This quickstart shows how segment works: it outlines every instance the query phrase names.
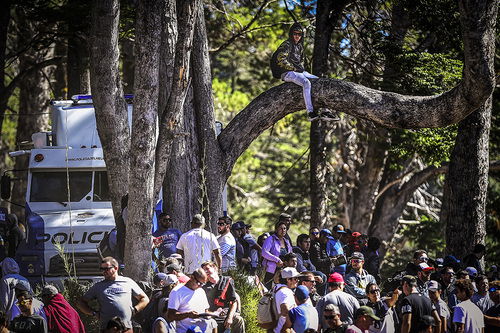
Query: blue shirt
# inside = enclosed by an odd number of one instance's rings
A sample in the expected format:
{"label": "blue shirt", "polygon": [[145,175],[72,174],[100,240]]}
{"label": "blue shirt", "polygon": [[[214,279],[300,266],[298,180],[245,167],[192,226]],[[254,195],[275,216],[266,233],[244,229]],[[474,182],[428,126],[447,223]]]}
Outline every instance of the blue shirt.
{"label": "blue shirt", "polygon": [[[342,245],[340,241],[332,237],[329,237],[329,239],[326,245],[326,251],[328,256],[331,257],[342,254],[344,254],[344,251]],[[343,265],[335,266],[334,271],[344,275],[346,270],[346,264]]]}
{"label": "blue shirt", "polygon": [[304,303],[296,307],[295,307],[289,311],[289,316],[293,326],[294,331],[297,333],[303,333],[307,329],[311,328],[317,331],[318,327],[318,313],[316,309],[312,305],[308,303]]}
{"label": "blue shirt", "polygon": [[158,249],[159,253],[158,257],[169,257],[171,254],[176,253],[176,246],[182,234],[179,230],[174,228],[164,229],[160,227],[152,234],[155,237],[165,237]]}

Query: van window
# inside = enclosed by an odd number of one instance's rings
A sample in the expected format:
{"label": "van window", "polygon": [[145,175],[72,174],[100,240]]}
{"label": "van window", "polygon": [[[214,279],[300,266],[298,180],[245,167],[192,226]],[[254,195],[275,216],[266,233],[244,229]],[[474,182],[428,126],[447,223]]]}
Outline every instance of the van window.
{"label": "van window", "polygon": [[107,201],[111,201],[109,190],[107,175],[106,171],[96,171],[95,174],[94,178],[94,182],[93,201],[98,202]]}
{"label": "van window", "polygon": [[[30,202],[68,202],[68,194],[67,190],[68,186],[67,181],[67,173],[65,172],[33,172],[32,176],[30,198]],[[70,202],[79,202],[91,191],[92,181],[92,171],[73,171],[69,173]]]}

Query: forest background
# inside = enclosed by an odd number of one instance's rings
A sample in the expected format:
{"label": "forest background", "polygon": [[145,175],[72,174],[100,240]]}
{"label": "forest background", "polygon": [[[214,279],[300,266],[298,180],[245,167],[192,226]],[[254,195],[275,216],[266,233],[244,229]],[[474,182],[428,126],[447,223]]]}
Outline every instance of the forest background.
{"label": "forest background", "polygon": [[[352,229],[380,237],[388,251],[388,268],[399,266],[409,258],[412,248],[426,248],[433,257],[445,256],[448,221],[458,215],[475,223],[488,249],[486,259],[490,264],[497,263],[500,253],[500,175],[497,162],[500,158],[499,90],[497,86],[485,109],[492,118],[481,125],[481,133],[487,133],[489,140],[480,141],[472,134],[477,123],[473,114],[457,125],[433,129],[390,129],[341,112],[341,122],[329,124],[309,123],[303,111],[285,116],[255,139],[238,159],[227,182],[229,210],[233,220],[242,220],[253,225],[252,232],[256,235],[271,229],[279,214],[285,211],[293,216],[292,237],[306,231],[311,224],[326,228],[340,222]],[[306,57],[309,71],[325,78],[334,78],[361,84],[367,87],[410,95],[436,95],[455,87],[462,79],[464,54],[458,4],[452,0],[343,1],[212,0],[203,3],[212,81],[213,105],[217,120],[226,125],[255,98],[280,82],[272,78],[268,63],[272,53],[287,36],[289,26],[296,20],[305,26]],[[91,16],[92,7],[85,1],[20,1],[8,1],[1,18],[1,79],[0,107],[2,113],[0,169],[22,168],[23,159],[12,160],[6,154],[31,140],[31,133],[48,129],[48,106],[50,99],[65,99],[74,94],[90,92],[91,83],[91,65],[89,49],[94,21]],[[469,174],[459,172],[469,159],[466,152],[471,150],[470,142],[477,142],[492,163],[487,183],[481,186],[485,197],[481,218],[463,214],[461,210],[470,208],[465,204],[460,208],[443,199],[443,192],[455,183],[468,183]],[[124,93],[134,93],[134,82],[137,2],[122,0],[119,21],[120,70]],[[188,213],[175,211],[171,215],[185,232],[190,215],[202,210],[207,200],[202,187],[194,196],[201,207]],[[446,182],[446,175],[454,157],[459,173]],[[457,242],[447,253],[469,251],[470,247]],[[193,92],[187,88],[185,114],[194,101]],[[13,202],[24,202],[18,185]],[[188,1],[178,1],[177,6],[180,13]],[[321,35],[328,40],[325,47],[319,47]],[[498,69],[499,54],[497,49],[494,60]],[[299,90],[287,89],[287,93],[299,94]],[[201,171],[196,177],[207,177]],[[11,207],[21,217],[22,212]],[[209,222],[215,223],[213,213]]]}

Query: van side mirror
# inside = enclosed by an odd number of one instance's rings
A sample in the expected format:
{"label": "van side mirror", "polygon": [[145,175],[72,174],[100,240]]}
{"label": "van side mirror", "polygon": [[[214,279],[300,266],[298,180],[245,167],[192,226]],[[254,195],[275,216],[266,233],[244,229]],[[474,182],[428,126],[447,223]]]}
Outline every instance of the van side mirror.
{"label": "van side mirror", "polygon": [[4,174],[0,179],[0,186],[1,198],[5,200],[8,200],[11,196],[11,177],[7,175]]}

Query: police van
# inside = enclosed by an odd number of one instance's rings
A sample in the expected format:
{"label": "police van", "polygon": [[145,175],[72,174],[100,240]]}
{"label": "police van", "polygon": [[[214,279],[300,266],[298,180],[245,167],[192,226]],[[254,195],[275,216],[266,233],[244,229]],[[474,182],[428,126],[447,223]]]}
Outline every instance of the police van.
{"label": "police van", "polygon": [[[29,155],[27,186],[25,200],[25,221],[26,237],[17,247],[16,260],[20,266],[20,274],[32,280],[58,280],[67,275],[62,258],[59,254],[57,247],[62,248],[73,267],[72,273],[83,279],[102,275],[99,271],[100,256],[97,251],[98,244],[115,225],[102,147],[97,131],[95,113],[90,95],[78,95],[69,100],[51,102],[52,131],[32,134],[33,147],[29,150],[22,150],[9,153],[11,157]],[[132,109],[131,96],[126,97],[130,122]],[[2,189],[11,187],[2,183]],[[3,177],[2,182],[9,181],[7,177]],[[1,193],[4,199],[8,195]]]}

